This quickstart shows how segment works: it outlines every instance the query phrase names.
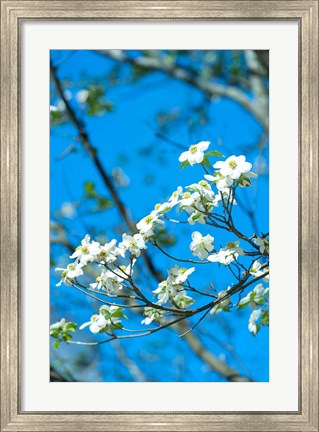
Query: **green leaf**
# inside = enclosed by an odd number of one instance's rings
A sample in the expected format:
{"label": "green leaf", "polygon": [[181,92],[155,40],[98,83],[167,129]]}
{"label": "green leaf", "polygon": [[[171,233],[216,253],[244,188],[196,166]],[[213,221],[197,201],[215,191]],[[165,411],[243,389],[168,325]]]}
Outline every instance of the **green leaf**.
{"label": "green leaf", "polygon": [[244,303],[238,306],[238,310],[241,310],[247,306],[249,302],[245,303]]}
{"label": "green leaf", "polygon": [[60,344],[60,342],[59,341],[55,341],[53,344],[53,348],[54,346],[57,350],[59,348]]}
{"label": "green leaf", "polygon": [[97,192],[95,190],[95,185],[93,182],[89,181],[84,184],[84,194],[85,198],[97,198],[98,196]]}
{"label": "green leaf", "polygon": [[198,220],[201,216],[201,213],[198,212],[198,213],[192,216],[192,220],[194,221]]}
{"label": "green leaf", "polygon": [[60,333],[58,329],[52,329],[54,330],[50,330],[50,334],[53,338],[57,338],[59,337],[59,333]]}
{"label": "green leaf", "polygon": [[84,184],[84,188],[85,192],[89,192],[87,193],[94,191],[95,188],[94,183],[89,181],[90,182],[87,182]]}
{"label": "green leaf", "polygon": [[98,210],[104,210],[112,207],[113,205],[112,201],[105,197],[100,197],[98,200]]}
{"label": "green leaf", "polygon": [[181,163],[180,168],[181,170],[185,167],[190,165],[189,161],[187,160],[185,160],[185,161]]}
{"label": "green leaf", "polygon": [[123,313],[121,309],[118,309],[114,311],[111,316],[116,318],[127,318],[125,314]]}
{"label": "green leaf", "polygon": [[164,229],[161,229],[157,231],[156,236],[157,241],[160,246],[168,246],[168,247],[173,245],[176,243],[176,239],[172,234],[168,232]]}
{"label": "green leaf", "polygon": [[202,162],[202,165],[211,167],[211,164],[207,156],[204,156],[204,158]]}
{"label": "green leaf", "polygon": [[225,156],[221,153],[215,150],[211,150],[213,151],[210,151],[204,154],[207,156],[222,157],[224,158]]}
{"label": "green leaf", "polygon": [[75,323],[70,322],[65,325],[65,329],[66,331],[70,331],[75,332],[76,328],[77,328],[77,324]]}

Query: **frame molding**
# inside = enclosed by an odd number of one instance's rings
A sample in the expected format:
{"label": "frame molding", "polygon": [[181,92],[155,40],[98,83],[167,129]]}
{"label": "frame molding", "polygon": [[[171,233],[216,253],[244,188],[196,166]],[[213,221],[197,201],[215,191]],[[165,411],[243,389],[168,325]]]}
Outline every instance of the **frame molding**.
{"label": "frame molding", "polygon": [[[319,259],[318,202],[318,42],[318,0],[270,1],[246,0],[201,0],[193,1],[105,0],[77,1],[33,0],[1,0],[1,216],[1,382],[1,431],[112,431],[230,431],[234,430],[257,431],[318,431],[318,265]],[[299,59],[299,121],[300,125],[299,154],[299,229],[300,357],[300,398],[299,411],[295,413],[240,412],[228,413],[109,413],[29,413],[21,412],[19,404],[19,308],[21,259],[20,196],[21,192],[20,175],[21,143],[19,127],[20,120],[19,47],[19,23],[25,20],[71,20],[75,19],[104,20],[108,19],[139,20],[294,20],[299,22],[300,36]]]}

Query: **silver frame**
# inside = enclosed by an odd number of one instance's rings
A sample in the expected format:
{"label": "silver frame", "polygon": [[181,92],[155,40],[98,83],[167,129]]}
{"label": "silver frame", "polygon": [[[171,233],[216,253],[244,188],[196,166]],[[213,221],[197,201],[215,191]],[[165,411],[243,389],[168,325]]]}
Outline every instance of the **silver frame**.
{"label": "silver frame", "polygon": [[[1,1],[1,214],[1,427],[1,431],[200,431],[231,431],[235,430],[256,431],[318,431],[318,255],[319,248],[318,225],[318,21],[318,0],[273,1],[243,0],[151,1],[147,0],[119,1],[73,1],[37,0]],[[298,22],[299,28],[299,191],[299,309],[300,315],[299,336],[300,364],[299,387],[299,408],[297,412],[192,412],[188,413],[154,412],[91,413],[77,412],[60,413],[50,412],[25,413],[20,410],[19,339],[21,250],[20,207],[21,186],[20,181],[21,144],[20,135],[20,65],[19,61],[20,41],[20,23],[24,20],[62,20],[68,20],[248,20],[293,20]]]}

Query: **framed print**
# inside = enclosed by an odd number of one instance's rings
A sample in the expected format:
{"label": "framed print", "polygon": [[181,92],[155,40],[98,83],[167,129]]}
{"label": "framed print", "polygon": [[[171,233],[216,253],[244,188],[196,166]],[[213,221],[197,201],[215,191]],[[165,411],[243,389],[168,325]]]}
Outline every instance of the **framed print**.
{"label": "framed print", "polygon": [[1,430],[117,430],[121,431],[162,430],[289,430],[318,431],[318,2],[140,1],[1,1],[1,45]]}

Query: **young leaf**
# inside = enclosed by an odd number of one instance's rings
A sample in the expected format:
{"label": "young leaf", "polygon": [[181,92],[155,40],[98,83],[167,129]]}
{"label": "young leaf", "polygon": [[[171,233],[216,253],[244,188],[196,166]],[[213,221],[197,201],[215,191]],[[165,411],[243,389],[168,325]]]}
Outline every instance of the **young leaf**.
{"label": "young leaf", "polygon": [[185,161],[181,163],[180,168],[181,170],[185,167],[190,165],[189,161],[187,160],[185,160]]}
{"label": "young leaf", "polygon": [[213,150],[208,152],[207,151],[206,156],[223,157],[224,158],[225,156],[221,153],[215,150]]}

